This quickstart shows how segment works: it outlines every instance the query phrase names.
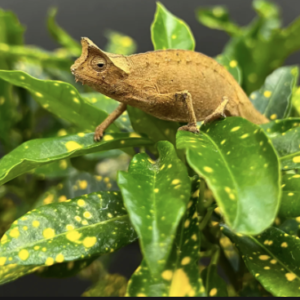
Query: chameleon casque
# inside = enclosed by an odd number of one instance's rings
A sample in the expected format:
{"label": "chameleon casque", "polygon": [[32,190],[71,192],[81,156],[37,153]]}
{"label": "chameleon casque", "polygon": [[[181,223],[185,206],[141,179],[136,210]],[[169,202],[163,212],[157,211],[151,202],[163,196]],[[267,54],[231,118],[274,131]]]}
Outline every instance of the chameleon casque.
{"label": "chameleon casque", "polygon": [[188,124],[178,129],[199,133],[195,122],[200,121],[208,122],[226,116],[241,116],[256,124],[267,123],[268,119],[256,110],[242,89],[233,77],[226,69],[213,59],[201,53],[185,50],[160,50],[127,56],[107,53],[98,48],[89,38],[81,38],[82,53],[72,66],[71,70],[77,80],[93,88],[103,94],[122,103],[96,128],[94,140],[100,140],[106,128],[126,110],[127,104],[138,108],[160,119],[179,122],[184,122]]}

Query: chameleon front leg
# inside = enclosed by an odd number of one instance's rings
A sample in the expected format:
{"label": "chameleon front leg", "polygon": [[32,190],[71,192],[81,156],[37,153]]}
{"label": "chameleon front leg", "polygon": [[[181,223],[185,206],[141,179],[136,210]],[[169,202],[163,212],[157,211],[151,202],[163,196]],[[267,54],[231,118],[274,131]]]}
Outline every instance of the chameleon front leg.
{"label": "chameleon front leg", "polygon": [[122,103],[103,121],[97,128],[96,127],[94,138],[95,141],[100,141],[100,140],[102,137],[105,130],[126,110],[127,106],[126,104]]}
{"label": "chameleon front leg", "polygon": [[183,102],[186,106],[188,114],[188,124],[177,129],[180,130],[185,131],[189,131],[195,133],[199,133],[199,131],[197,127],[197,120],[195,114],[193,105],[192,98],[191,94],[187,91],[183,91],[175,94],[175,99]]}

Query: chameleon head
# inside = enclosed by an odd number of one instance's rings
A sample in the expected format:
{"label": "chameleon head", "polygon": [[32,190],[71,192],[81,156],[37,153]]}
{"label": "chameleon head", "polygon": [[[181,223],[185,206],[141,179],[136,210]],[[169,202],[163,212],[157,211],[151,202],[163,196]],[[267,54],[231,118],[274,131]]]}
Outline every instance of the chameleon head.
{"label": "chameleon head", "polygon": [[71,71],[74,76],[76,80],[88,85],[101,92],[105,94],[108,90],[111,91],[111,87],[115,84],[129,75],[130,71],[130,66],[126,57],[122,55],[113,54],[109,53],[103,51],[94,44],[90,39],[86,38],[81,38],[82,50],[82,54],[75,62],[71,67]]}

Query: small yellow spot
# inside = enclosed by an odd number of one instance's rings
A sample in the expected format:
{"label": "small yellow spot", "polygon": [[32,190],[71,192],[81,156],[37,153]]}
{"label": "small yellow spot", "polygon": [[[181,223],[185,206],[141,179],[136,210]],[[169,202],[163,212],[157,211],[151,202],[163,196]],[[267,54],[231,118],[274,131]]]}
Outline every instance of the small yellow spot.
{"label": "small yellow spot", "polygon": [[189,209],[193,204],[192,200],[191,202],[190,200],[187,207]]}
{"label": "small yellow spot", "polygon": [[299,224],[300,223],[300,216],[296,218],[296,220]]}
{"label": "small yellow spot", "polygon": [[288,192],[288,196],[294,196],[294,193],[290,192],[289,194]]}
{"label": "small yellow spot", "polygon": [[82,145],[81,145],[74,141],[68,141],[65,145],[68,151],[69,152],[77,150],[82,148]]}
{"label": "small yellow spot", "polygon": [[270,270],[270,267],[269,266],[265,266],[264,269],[266,270]]}
{"label": "small yellow spot", "polygon": [[25,231],[29,229],[28,228],[27,226],[23,226],[23,230]]}
{"label": "small yellow spot", "polygon": [[12,238],[18,238],[20,234],[19,231],[19,229],[17,228],[15,228],[11,230],[9,234]]}
{"label": "small yellow spot", "polygon": [[191,259],[190,257],[184,257],[181,262],[181,265],[186,265],[190,263]]}
{"label": "small yellow spot", "polygon": [[229,197],[231,200],[235,200],[236,199],[234,194],[232,192],[231,194],[230,192]]}
{"label": "small yellow spot", "polygon": [[61,195],[58,199],[59,202],[65,202],[67,199],[68,198],[64,195]]}
{"label": "small yellow spot", "polygon": [[34,250],[39,250],[40,248],[40,246],[36,246],[35,245]]}
{"label": "small yellow spot", "polygon": [[95,97],[91,99],[92,104],[93,103],[96,103],[97,101],[97,97],[96,99]]}
{"label": "small yellow spot", "polygon": [[54,237],[55,236],[55,232],[54,229],[50,228],[46,228],[43,232],[43,235],[45,239],[50,239]]}
{"label": "small yellow spot", "polygon": [[103,140],[104,141],[109,141],[114,139],[114,137],[110,135],[104,135]]}
{"label": "small yellow spot", "polygon": [[110,218],[112,218],[114,216],[110,213],[109,213],[106,215]]}
{"label": "small yellow spot", "polygon": [[79,137],[84,137],[85,135],[86,134],[81,132],[77,134]]}
{"label": "small yellow spot", "polygon": [[22,80],[25,80],[25,76],[20,76],[21,81]]}
{"label": "small yellow spot", "polygon": [[82,221],[81,220],[81,217],[79,216],[75,216],[75,220],[78,222]]}
{"label": "small yellow spot", "polygon": [[260,258],[259,259],[263,261],[265,261],[270,259],[270,257],[266,255],[262,255],[258,257]]}
{"label": "small yellow spot", "polygon": [[93,247],[96,243],[97,241],[96,237],[86,237],[83,241],[83,243],[84,247],[89,248]]}
{"label": "small yellow spot", "polygon": [[241,136],[241,139],[244,139],[248,137],[249,135],[250,134],[245,134]]}
{"label": "small yellow spot", "polygon": [[192,196],[194,198],[198,198],[200,193],[200,190],[199,189],[195,191]]}
{"label": "small yellow spot", "polygon": [[237,67],[238,63],[236,60],[232,60],[230,63],[230,67],[233,68]]}
{"label": "small yellow spot", "polygon": [[287,248],[288,246],[289,245],[285,242],[284,241],[281,245],[282,248]]}
{"label": "small yellow spot", "polygon": [[54,264],[54,259],[50,257],[48,257],[45,262],[46,267],[47,266],[50,266]]}
{"label": "small yellow spot", "polygon": [[68,165],[66,160],[61,160],[59,163],[59,167],[64,170],[68,168],[67,167]]}
{"label": "small yellow spot", "polygon": [[138,293],[137,296],[138,297],[146,297],[146,295],[142,293]]}
{"label": "small yellow spot", "polygon": [[75,91],[74,92],[73,90],[69,92],[74,95],[76,94]]}
{"label": "small yellow spot", "polygon": [[270,117],[271,120],[273,120],[277,119],[277,115],[276,114],[272,114]]}
{"label": "small yellow spot", "polygon": [[265,91],[264,93],[264,97],[269,98],[271,97],[272,93],[271,91]]}
{"label": "small yellow spot", "polygon": [[56,257],[56,259],[55,259],[57,263],[62,263],[64,260],[64,256],[62,254],[58,254]]}
{"label": "small yellow spot", "polygon": [[176,185],[181,182],[180,181],[179,179],[174,179],[172,182],[173,185]]}
{"label": "small yellow spot", "polygon": [[233,132],[238,131],[240,128],[240,126],[238,126],[233,128],[232,127],[231,132]]}
{"label": "small yellow spot", "polygon": [[34,94],[38,97],[43,97],[43,95],[41,93],[37,92]]}
{"label": "small yellow spot", "polygon": [[43,201],[43,202],[45,205],[49,204],[53,202],[54,196],[53,194],[49,194]]}
{"label": "small yellow spot", "polygon": [[43,252],[46,252],[47,250],[46,246],[45,248],[44,246],[42,249]]}
{"label": "small yellow spot", "polygon": [[297,156],[293,158],[293,162],[296,163],[300,163],[300,156]]}
{"label": "small yellow spot", "polygon": [[59,136],[66,136],[67,135],[67,131],[64,129],[60,129],[57,134]]}
{"label": "small yellow spot", "polygon": [[29,253],[26,249],[22,249],[18,254],[19,258],[24,261],[28,259],[29,255]]}
{"label": "small yellow spot", "polygon": [[195,234],[193,235],[192,235],[191,239],[195,241],[197,241],[197,235]]}
{"label": "small yellow spot", "polygon": [[190,224],[190,220],[188,219],[187,219],[184,224],[184,227],[187,228],[188,228]]}
{"label": "small yellow spot", "polygon": [[207,166],[206,166],[203,168],[205,172],[206,171],[208,173],[212,173],[213,171],[213,169]]}
{"label": "small yellow spot", "polygon": [[67,226],[66,224],[66,229],[69,231],[74,230],[74,226],[70,224],[68,224]]}
{"label": "small yellow spot", "polygon": [[272,264],[276,264],[277,262],[278,261],[274,259],[269,262]]}
{"label": "small yellow spot", "polygon": [[89,183],[85,180],[81,180],[81,182],[79,179],[78,183],[81,190],[82,189],[83,190],[87,188],[88,184]]}
{"label": "small yellow spot", "polygon": [[177,37],[174,33],[172,36],[172,39],[176,39]]}
{"label": "small yellow spot", "polygon": [[158,187],[157,189],[156,187],[154,190],[155,193],[158,193],[159,191]]}
{"label": "small yellow spot", "polygon": [[85,211],[83,215],[86,219],[88,219],[92,218],[92,216],[90,212],[86,211]]}
{"label": "small yellow spot", "polygon": [[217,293],[219,291],[215,288],[214,288],[210,290],[209,295],[210,297],[214,297]]}
{"label": "small yellow spot", "polygon": [[6,257],[0,257],[0,266],[4,266],[7,259]]}
{"label": "small yellow spot", "polygon": [[131,134],[130,132],[129,137],[134,138],[140,138],[142,137],[138,134],[134,132],[132,133]]}
{"label": "small yellow spot", "polygon": [[74,242],[78,240],[79,238],[80,240],[80,238],[82,234],[81,234],[77,231],[70,231],[72,232],[68,232],[66,235],[66,237],[69,241]]}
{"label": "small yellow spot", "polygon": [[173,272],[170,270],[165,270],[161,275],[163,279],[169,281],[171,280],[173,276]]}
{"label": "small yellow spot", "polygon": [[3,105],[5,102],[5,98],[4,97],[0,97],[0,105]]}
{"label": "small yellow spot", "polygon": [[73,100],[75,103],[80,103],[80,100],[78,98],[74,97]]}
{"label": "small yellow spot", "polygon": [[297,276],[293,273],[286,273],[285,276],[286,277],[288,281],[293,281],[296,277]]}
{"label": "small yellow spot", "polygon": [[221,140],[221,145],[225,144],[226,140],[225,138],[222,142]]}
{"label": "small yellow spot", "polygon": [[172,164],[170,164],[169,163],[168,168],[172,168]]}
{"label": "small yellow spot", "polygon": [[77,201],[77,205],[81,207],[83,207],[87,204],[86,203],[84,200],[80,199]]}
{"label": "small yellow spot", "polygon": [[86,226],[87,224],[88,226],[88,222],[85,220],[83,220],[82,223],[82,225]]}

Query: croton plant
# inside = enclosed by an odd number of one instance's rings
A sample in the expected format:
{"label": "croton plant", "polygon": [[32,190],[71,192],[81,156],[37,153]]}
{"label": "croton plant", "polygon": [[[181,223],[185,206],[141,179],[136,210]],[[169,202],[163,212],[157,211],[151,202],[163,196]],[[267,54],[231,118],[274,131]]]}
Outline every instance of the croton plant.
{"label": "croton plant", "polygon": [[[65,277],[77,275],[91,280],[91,286],[83,296],[300,296],[300,145],[300,90],[297,86],[299,66],[282,66],[288,56],[300,49],[300,18],[282,29],[279,8],[270,1],[256,0],[252,4],[258,16],[247,26],[240,27],[230,19],[228,11],[223,7],[199,8],[195,14],[199,22],[211,28],[225,31],[232,37],[221,55],[215,57],[235,78],[249,96],[256,109],[270,119],[269,123],[259,126],[239,117],[231,117],[200,126],[200,134],[178,131],[179,123],[162,121],[132,107],[111,125],[100,142],[93,142],[93,132],[96,126],[116,108],[117,102],[76,83],[69,69],[82,50],[79,44],[55,22],[56,9],[50,10],[47,21],[49,32],[61,47],[52,53],[36,47],[24,45],[23,37],[24,29],[12,12],[0,10],[0,176],[0,283],[4,284],[31,273],[46,277]],[[171,48],[194,50],[195,42],[191,31],[186,23],[172,14],[161,4],[157,2],[157,9],[150,29],[154,50]],[[107,271],[112,253],[138,239],[143,259],[129,280],[119,274],[111,274]],[[108,43],[105,49],[109,52],[129,55],[135,52],[137,46],[131,37],[107,30]]]}

